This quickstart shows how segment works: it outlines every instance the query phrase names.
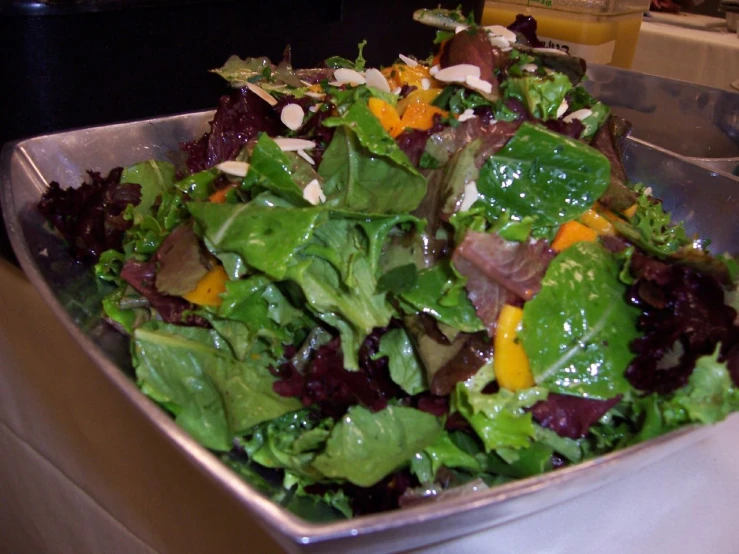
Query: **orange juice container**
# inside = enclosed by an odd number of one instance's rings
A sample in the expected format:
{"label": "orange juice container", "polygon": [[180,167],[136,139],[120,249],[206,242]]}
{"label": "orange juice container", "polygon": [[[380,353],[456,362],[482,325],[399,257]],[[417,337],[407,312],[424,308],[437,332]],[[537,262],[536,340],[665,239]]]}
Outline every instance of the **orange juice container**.
{"label": "orange juice container", "polygon": [[650,0],[487,0],[485,4],[482,19],[482,25],[510,25],[518,14],[533,16],[538,23],[537,34],[546,47],[564,50],[591,63],[607,64],[629,69],[635,53],[643,13],[649,9]]}

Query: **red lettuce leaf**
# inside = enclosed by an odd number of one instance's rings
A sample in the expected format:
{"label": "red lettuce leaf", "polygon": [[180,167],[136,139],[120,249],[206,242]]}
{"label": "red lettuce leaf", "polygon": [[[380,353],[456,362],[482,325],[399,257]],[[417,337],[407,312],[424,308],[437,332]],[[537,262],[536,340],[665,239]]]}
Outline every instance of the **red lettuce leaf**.
{"label": "red lettuce leaf", "polygon": [[123,169],[118,167],[111,170],[105,178],[98,172],[88,171],[89,181],[76,188],[62,189],[57,181],[51,182],[38,204],[38,209],[66,240],[75,259],[86,264],[96,263],[103,251],[110,249],[121,250],[124,233],[132,225],[132,221],[124,219],[124,211],[129,204],[137,205],[141,198],[141,187],[137,184],[119,184]]}
{"label": "red lettuce leaf", "polygon": [[510,24],[507,28],[523,37],[527,46],[534,48],[544,47],[546,45],[537,37],[537,22],[532,16],[528,16],[521,14],[517,14],[514,23]]}
{"label": "red lettuce leaf", "polygon": [[621,395],[606,400],[602,400],[554,393],[549,393],[546,400],[538,402],[529,410],[534,420],[541,425],[554,431],[559,435],[573,439],[584,437],[592,425],[621,400]]}
{"label": "red lettuce leaf", "polygon": [[221,97],[213,119],[210,123],[211,130],[199,139],[179,145],[188,154],[187,167],[192,173],[213,167],[219,163],[234,158],[246,143],[260,132],[266,132],[272,136],[277,135],[282,127],[279,117],[268,103],[244,87]]}
{"label": "red lettuce leaf", "polygon": [[376,329],[366,338],[359,351],[359,368],[356,372],[344,369],[340,338],[336,338],[318,348],[311,362],[301,374],[290,360],[272,371],[278,379],[273,386],[275,392],[282,396],[300,398],[304,406],[316,406],[323,416],[339,418],[352,406],[358,404],[374,412],[384,409],[391,398],[407,398],[408,396],[390,377],[387,357],[372,359],[379,350],[380,339],[392,326]]}
{"label": "red lettuce leaf", "polygon": [[188,312],[196,308],[193,304],[178,296],[173,296],[161,293],[156,289],[155,282],[157,265],[153,262],[142,262],[130,260],[125,263],[121,272],[121,276],[127,283],[148,300],[150,304],[159,314],[163,320],[169,323],[193,326],[210,327],[209,323],[201,317]]}
{"label": "red lettuce leaf", "polygon": [[[632,342],[631,349],[636,355],[624,374],[634,387],[642,391],[663,394],[672,392],[685,385],[693,371],[697,358],[714,353],[717,343],[721,344],[719,360],[735,364],[736,349],[739,344],[739,328],[736,324],[737,311],[725,304],[724,290],[716,278],[687,266],[668,264],[636,252],[632,257],[630,269],[636,280],[629,292],[629,301],[644,311],[637,321],[637,328],[645,334]],[[739,385],[737,371],[730,371],[735,383]]]}
{"label": "red lettuce leaf", "polygon": [[550,249],[546,241],[538,241],[534,243],[506,241],[497,235],[470,231],[454,251],[452,259],[457,270],[467,278],[466,288],[471,302],[475,306],[476,312],[487,328],[490,336],[494,335],[497,320],[501,307],[507,303],[515,305],[532,298],[540,289],[541,281],[554,254]]}

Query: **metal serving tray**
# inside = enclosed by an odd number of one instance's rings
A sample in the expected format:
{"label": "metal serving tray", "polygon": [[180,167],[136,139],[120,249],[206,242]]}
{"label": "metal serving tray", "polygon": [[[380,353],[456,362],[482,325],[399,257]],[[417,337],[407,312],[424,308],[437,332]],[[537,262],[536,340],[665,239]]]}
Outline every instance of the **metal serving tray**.
{"label": "metal serving tray", "polygon": [[[98,292],[92,275],[72,262],[60,240],[47,229],[35,207],[48,182],[54,179],[66,186],[78,186],[88,169],[106,172],[115,165],[126,165],[152,158],[168,159],[179,141],[191,139],[205,131],[212,112],[196,113],[46,135],[5,145],[0,162],[3,211],[8,233],[22,268],[69,332],[120,391],[122,401],[131,402],[145,413],[166,438],[178,446],[182,454],[212,479],[215,486],[226,488],[281,545],[290,552],[385,552],[416,548],[489,528],[562,502],[630,474],[706,436],[710,428],[686,428],[633,447],[585,463],[491,489],[409,509],[326,524],[307,523],[264,498],[174,424],[168,415],[138,390],[132,377],[126,339],[99,321]],[[739,240],[736,214],[739,209],[739,181],[725,173],[713,172],[665,150],[634,142],[628,145],[625,158],[630,177],[650,185],[678,217],[687,220],[687,229],[711,238],[716,251],[735,250]]]}

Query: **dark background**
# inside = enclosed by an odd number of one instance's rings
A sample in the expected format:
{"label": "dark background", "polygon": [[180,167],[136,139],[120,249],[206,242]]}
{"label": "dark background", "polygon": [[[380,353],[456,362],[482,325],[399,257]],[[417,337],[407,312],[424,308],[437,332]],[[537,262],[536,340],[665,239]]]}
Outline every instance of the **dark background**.
{"label": "dark background", "polygon": [[[440,2],[436,0],[353,1],[349,0],[272,0],[266,1],[212,0],[58,0],[54,1],[0,0],[0,115],[0,144],[41,134],[82,127],[215,108],[219,97],[228,90],[225,80],[207,71],[221,66],[230,55],[270,57],[277,64],[286,46],[291,45],[293,67],[314,67],[333,54],[355,59],[359,41],[368,39],[364,54],[370,65],[390,64],[400,52],[424,57],[431,52],[434,30],[412,21],[412,13],[416,8],[462,5],[466,13],[474,9],[479,21],[484,0]],[[0,213],[0,257],[13,258]]]}
{"label": "dark background", "polygon": [[[312,67],[333,54],[355,59],[358,41],[368,39],[365,56],[372,65],[390,64],[400,52],[427,56],[435,31],[412,21],[412,12],[419,7],[434,7],[439,0],[412,1],[290,0],[251,1],[153,0],[72,0],[39,2],[0,0],[0,35],[4,44],[0,65],[3,84],[0,88],[0,104],[3,109],[0,142],[71,128],[212,108],[226,88],[225,81],[206,70],[221,66],[229,56],[268,56],[277,64],[286,45],[291,45],[294,67]],[[481,12],[483,1],[461,2],[467,12],[475,7]],[[440,3],[454,8],[458,1]]]}

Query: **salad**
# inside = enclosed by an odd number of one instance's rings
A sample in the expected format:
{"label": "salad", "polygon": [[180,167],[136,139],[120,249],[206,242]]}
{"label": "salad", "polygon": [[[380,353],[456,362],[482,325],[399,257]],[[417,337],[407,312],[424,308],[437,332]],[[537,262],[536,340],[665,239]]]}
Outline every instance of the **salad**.
{"label": "salad", "polygon": [[689,423],[715,423],[739,408],[739,330],[736,307],[737,264],[730,255],[711,254],[707,242],[688,235],[644,185],[628,182],[618,145],[629,126],[583,88],[584,61],[539,46],[534,19],[520,15],[511,26],[480,27],[457,11],[419,10],[414,18],[438,28],[434,54],[425,59],[403,54],[390,67],[367,67],[360,43],[358,59],[329,58],[321,68],[292,69],[288,52],[277,66],[265,58],[231,58],[217,72],[233,87],[220,101],[207,134],[181,145],[182,163],[152,159],[103,174],[91,171],[81,187],[64,189],[52,181],[38,207],[108,291],[101,306],[104,319],[130,338],[131,360],[139,388],[168,412],[184,430],[259,490],[298,515],[315,520],[350,517],[417,504],[546,472],[641,442]]}

